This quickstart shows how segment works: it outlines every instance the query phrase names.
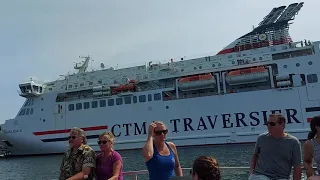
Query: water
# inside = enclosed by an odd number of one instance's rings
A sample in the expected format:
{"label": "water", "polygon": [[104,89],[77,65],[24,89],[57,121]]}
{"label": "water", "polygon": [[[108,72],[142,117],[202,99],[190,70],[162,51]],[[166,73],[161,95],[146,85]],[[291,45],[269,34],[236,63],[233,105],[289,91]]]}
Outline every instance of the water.
{"label": "water", "polygon": [[[60,164],[62,159],[62,155],[52,155],[48,156],[18,157],[4,158],[0,158],[0,180],[17,180],[34,179],[49,180],[58,179]],[[195,158],[202,155],[212,156],[216,158],[220,166],[249,166],[250,159],[254,148],[254,144],[250,144],[246,145],[238,145],[216,146],[190,147],[178,148],[179,157],[182,168],[191,168]],[[142,155],[142,149],[137,150],[117,151],[123,156],[124,171],[133,171],[146,169]],[[233,179],[242,180],[248,179],[248,170],[222,170],[222,179]],[[146,175],[140,175],[137,179],[146,179]],[[126,177],[125,175],[124,179],[134,179],[131,177]],[[183,174],[185,175],[189,175],[188,171]]]}

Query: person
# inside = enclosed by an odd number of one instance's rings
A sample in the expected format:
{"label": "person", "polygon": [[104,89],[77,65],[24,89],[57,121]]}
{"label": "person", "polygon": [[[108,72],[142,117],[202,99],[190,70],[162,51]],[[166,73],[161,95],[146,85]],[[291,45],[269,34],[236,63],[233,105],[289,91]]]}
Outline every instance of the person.
{"label": "person", "polygon": [[299,140],[295,137],[289,134],[284,132],[286,120],[283,115],[274,113],[270,115],[267,123],[268,131],[267,133],[263,133],[258,137],[255,145],[254,152],[251,158],[250,169],[250,173],[249,180],[261,179],[265,180],[274,179],[289,179],[291,172],[293,166],[293,180],[300,180],[302,170],[301,165],[302,157],[301,150],[301,146]]}
{"label": "person", "polygon": [[[308,140],[304,143],[303,150],[304,155],[303,162],[306,172],[307,177],[311,177],[316,175],[319,176],[320,176],[319,172],[320,168],[320,116],[314,116],[310,122],[310,128],[311,130],[308,135]],[[317,167],[317,175],[313,169],[312,165],[313,159],[316,163]],[[315,178],[314,176],[313,180]]]}
{"label": "person", "polygon": [[149,174],[149,180],[167,180],[171,178],[174,174],[177,176],[183,176],[178,156],[178,153],[175,144],[171,142],[166,142],[166,137],[168,130],[164,123],[160,121],[157,121],[150,124],[148,133],[147,140],[143,148],[143,154]]}
{"label": "person", "polygon": [[194,161],[192,171],[192,180],[203,180],[207,179],[214,180],[219,180],[221,179],[221,175],[218,163],[217,163],[216,159],[209,156],[200,156]]}
{"label": "person", "polygon": [[118,152],[113,149],[114,139],[114,135],[110,132],[103,132],[99,137],[98,143],[101,150],[101,153],[97,155],[96,162],[96,176],[97,180],[121,180],[123,179],[122,172],[123,165],[121,156]]}
{"label": "person", "polygon": [[59,180],[71,180],[82,179],[93,180],[94,176],[94,170],[96,162],[95,161],[95,153],[91,147],[87,145],[87,138],[86,138],[84,130],[75,127],[71,129],[70,134],[68,138],[69,142],[69,147],[65,154],[64,154],[60,168],[60,171]]}

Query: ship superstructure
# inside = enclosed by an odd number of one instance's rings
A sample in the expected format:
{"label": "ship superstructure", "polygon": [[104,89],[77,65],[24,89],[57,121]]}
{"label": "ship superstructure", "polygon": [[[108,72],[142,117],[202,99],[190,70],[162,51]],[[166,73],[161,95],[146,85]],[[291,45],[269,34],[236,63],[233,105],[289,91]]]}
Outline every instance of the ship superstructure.
{"label": "ship superstructure", "polygon": [[172,60],[167,63],[149,63],[145,65],[119,69],[107,68],[91,72],[87,71],[90,60],[89,56],[81,57],[85,60],[74,67],[78,72],[64,77],[64,79],[46,83],[31,80],[19,85],[21,96],[27,99],[15,118],[8,120],[0,126],[0,143],[11,151],[15,155],[63,153],[68,144],[67,139],[68,133],[72,127],[80,127],[86,131],[90,144],[95,150],[99,150],[96,142],[99,134],[104,131],[111,131],[117,136],[115,149],[123,149],[142,148],[146,139],[148,126],[152,121],[160,120],[167,124],[169,131],[168,140],[172,141],[178,146],[184,146],[214,144],[246,143],[255,141],[258,135],[266,130],[265,123],[270,113],[276,112],[283,113],[287,118],[286,130],[300,139],[306,139],[309,128],[309,119],[320,112],[320,85],[318,81],[319,71],[319,42],[303,41],[294,42],[289,34],[289,24],[302,7],[304,3],[293,3],[287,7],[283,6],[275,8],[252,31],[237,39],[215,55],[191,59]]}

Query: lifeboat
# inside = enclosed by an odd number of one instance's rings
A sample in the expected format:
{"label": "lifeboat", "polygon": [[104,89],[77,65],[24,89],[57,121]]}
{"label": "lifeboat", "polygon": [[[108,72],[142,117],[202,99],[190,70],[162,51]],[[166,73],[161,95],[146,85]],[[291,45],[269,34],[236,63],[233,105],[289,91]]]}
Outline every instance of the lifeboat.
{"label": "lifeboat", "polygon": [[215,87],[216,82],[214,77],[213,77],[211,73],[208,74],[202,75],[200,75],[190,76],[182,78],[178,81],[179,86],[180,90],[184,91],[202,89],[211,88]]}
{"label": "lifeboat", "polygon": [[266,69],[263,67],[256,67],[252,68],[249,68],[236,70],[229,72],[226,76],[226,81],[229,85],[233,85],[248,84],[253,83],[264,82],[269,80],[269,76],[268,69]]}
{"label": "lifeboat", "polygon": [[136,81],[134,80],[130,80],[129,83],[125,84],[122,84],[118,86],[113,88],[112,91],[113,93],[117,93],[131,91],[135,91],[135,85]]}

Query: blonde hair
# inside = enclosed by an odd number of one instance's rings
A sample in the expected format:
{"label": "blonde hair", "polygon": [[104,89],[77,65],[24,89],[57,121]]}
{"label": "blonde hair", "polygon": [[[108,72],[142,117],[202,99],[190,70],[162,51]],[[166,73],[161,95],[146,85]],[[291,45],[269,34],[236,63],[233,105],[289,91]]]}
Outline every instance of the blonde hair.
{"label": "blonde hair", "polygon": [[83,144],[87,144],[87,139],[85,133],[85,131],[84,130],[80,128],[75,127],[71,129],[70,133],[75,134],[83,138]]}
{"label": "blonde hair", "polygon": [[103,132],[103,133],[99,135],[99,139],[102,139],[100,138],[105,137],[112,142],[114,142],[115,137],[112,132]]}
{"label": "blonde hair", "polygon": [[166,124],[161,121],[154,121],[153,123],[162,125],[166,127],[167,128]]}

